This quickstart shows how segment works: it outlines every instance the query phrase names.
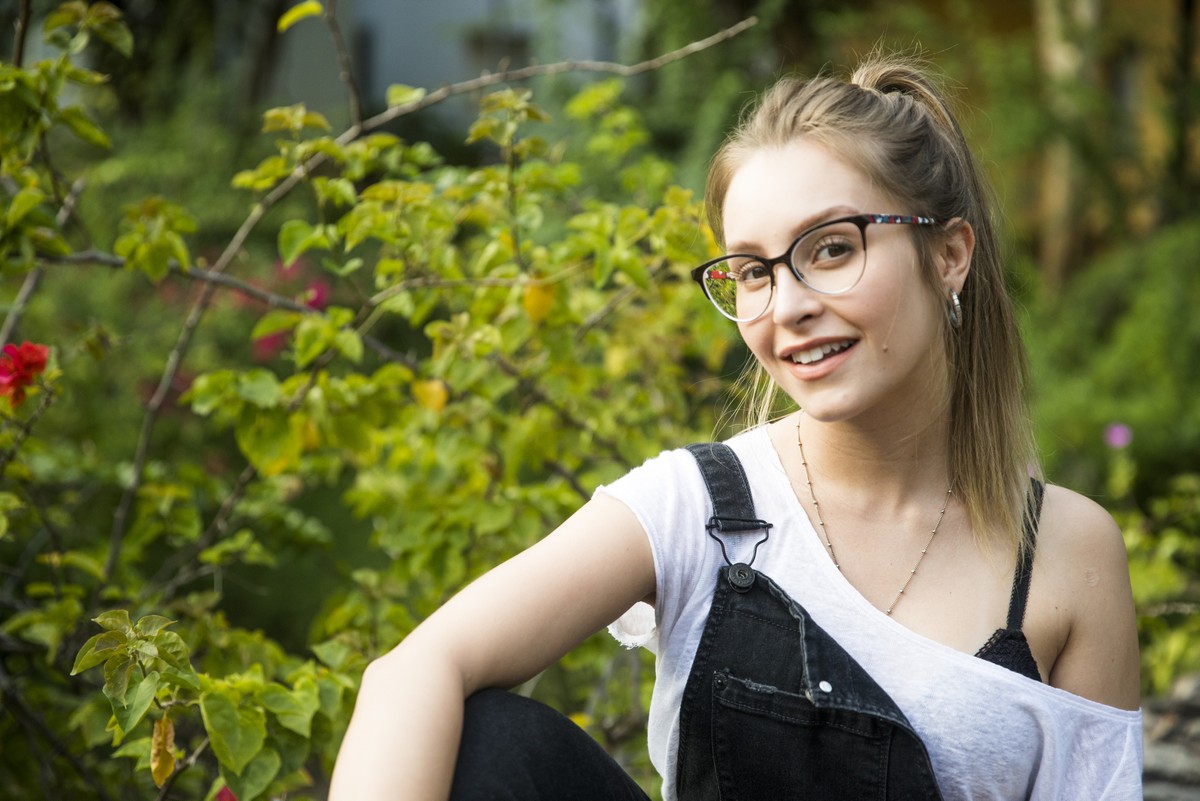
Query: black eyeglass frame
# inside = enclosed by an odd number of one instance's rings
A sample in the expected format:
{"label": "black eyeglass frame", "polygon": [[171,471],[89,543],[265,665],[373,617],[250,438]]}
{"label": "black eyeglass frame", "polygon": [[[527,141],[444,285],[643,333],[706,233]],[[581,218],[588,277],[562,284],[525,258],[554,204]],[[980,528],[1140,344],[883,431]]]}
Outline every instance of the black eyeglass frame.
{"label": "black eyeglass frame", "polygon": [[[724,255],[699,265],[691,271],[691,278],[697,282],[707,298],[717,311],[734,322],[753,322],[765,314],[773,299],[776,285],[775,266],[783,263],[798,281],[813,291],[823,295],[836,296],[849,292],[858,284],[866,270],[866,253],[867,249],[866,228],[872,224],[935,225],[941,221],[930,217],[910,215],[864,213],[824,221],[805,230],[796,237],[782,255],[770,259],[754,254],[735,253]],[[792,255],[800,241],[815,231],[826,226],[846,222],[858,226],[862,238],[864,263],[862,272],[849,287],[833,292],[813,287],[800,273],[792,262]],[[761,312],[754,317],[745,319],[738,318],[725,312],[710,295],[704,277],[709,268],[734,258],[747,258],[756,260],[769,270],[771,285],[771,296]]]}

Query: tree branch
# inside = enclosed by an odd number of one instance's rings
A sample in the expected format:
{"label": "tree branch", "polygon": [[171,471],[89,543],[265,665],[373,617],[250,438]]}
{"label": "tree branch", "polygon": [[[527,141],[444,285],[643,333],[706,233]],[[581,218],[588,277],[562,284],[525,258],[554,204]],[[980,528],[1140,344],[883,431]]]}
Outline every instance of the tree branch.
{"label": "tree branch", "polygon": [[[0,347],[8,343],[16,330],[27,304],[39,285],[44,273],[40,266],[35,266],[29,271],[23,284],[0,329]],[[84,186],[84,182],[80,180],[75,182],[56,215],[56,222],[61,229],[70,218]]]}
{"label": "tree branch", "polygon": [[17,425],[17,434],[10,445],[0,456],[0,475],[3,475],[4,471],[8,464],[15,456],[20,447],[32,432],[33,428],[54,400],[54,393],[43,385],[42,390],[43,394],[36,409],[27,419]]}
{"label": "tree branch", "polygon": [[756,24],[759,20],[752,16],[713,35],[652,59],[630,65],[599,61],[567,61],[544,65],[534,65],[518,69],[486,74],[477,78],[444,86],[417,100],[392,107],[370,118],[363,123],[364,130],[371,130],[395,119],[439,103],[454,95],[475,92],[498,84],[519,82],[536,78],[574,72],[599,72],[628,77],[652,71],[733,38]]}
{"label": "tree branch", "polygon": [[337,8],[337,0],[327,0],[324,9],[323,18],[330,32],[338,59],[339,67],[339,77],[347,91],[352,127],[362,127],[362,109],[361,94],[353,75],[351,59],[336,16]]}
{"label": "tree branch", "polygon": [[22,67],[27,32],[32,13],[31,0],[22,0],[15,26],[13,53],[13,64],[18,68]]}
{"label": "tree branch", "polygon": [[206,736],[196,748],[173,772],[164,783],[159,793],[156,797],[156,801],[164,801],[169,798],[170,791],[176,779],[181,773],[195,765],[199,758],[209,745],[209,738]]}

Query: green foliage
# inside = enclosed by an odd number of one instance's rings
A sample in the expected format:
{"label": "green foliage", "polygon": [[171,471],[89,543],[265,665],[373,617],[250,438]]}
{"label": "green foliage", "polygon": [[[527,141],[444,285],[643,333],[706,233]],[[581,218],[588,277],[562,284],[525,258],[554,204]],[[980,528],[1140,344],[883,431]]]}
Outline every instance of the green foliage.
{"label": "green foliage", "polygon": [[1109,493],[1115,499],[1114,516],[1122,528],[1127,548],[1141,643],[1142,684],[1148,694],[1161,694],[1169,691],[1177,676],[1200,670],[1200,556],[1200,475],[1185,472],[1165,483],[1165,492],[1141,505],[1136,504],[1131,493],[1136,469],[1128,450],[1115,450],[1110,456]]}
{"label": "green foliage", "polygon": [[[11,307],[29,335],[55,345],[57,361],[17,416],[1,419],[0,561],[14,565],[2,595],[3,697],[81,758],[55,773],[58,794],[151,792],[203,798],[225,784],[243,801],[324,786],[363,668],[466,582],[549,531],[602,484],[666,446],[710,436],[724,385],[707,377],[724,365],[737,334],[703,309],[687,271],[713,248],[696,198],[671,184],[671,167],[644,150],[650,138],[615,81],[589,88],[568,110],[571,126],[549,140],[549,117],[527,89],[505,88],[483,97],[480,116],[465,138],[495,157],[475,169],[446,164],[430,146],[378,131],[331,136],[326,118],[298,104],[265,112],[263,138],[227,173],[246,213],[234,233],[228,197],[194,210],[141,175],[118,136],[111,156],[75,147],[65,158],[106,190],[101,204],[38,149],[60,129],[97,143],[76,114],[58,114],[53,84],[72,77],[101,83],[76,67],[82,33],[112,39],[103,4],[70,3],[59,27],[74,32],[56,66],[10,67],[9,102],[27,105],[35,136],[4,140],[4,268],[13,287],[37,273],[41,287],[27,306]],[[646,660],[598,636],[540,678],[535,692],[578,718],[613,749],[639,752],[649,685]],[[324,574],[313,613],[281,640],[253,626],[254,608],[231,605],[230,592],[260,576],[277,607],[298,591],[287,572],[306,554],[321,561]],[[4,794],[26,795],[39,784],[39,750],[5,750]],[[208,180],[169,153],[174,130],[145,152],[169,183]],[[95,246],[69,224],[76,199],[99,236]],[[388,94],[392,107],[417,107],[424,91],[396,85]],[[284,28],[317,11],[302,2],[280,24]],[[208,288],[183,302],[189,281]],[[632,760],[652,786],[644,756]],[[6,743],[20,737],[0,722]]]}
{"label": "green foliage", "polygon": [[1200,347],[1200,326],[1190,312],[1191,299],[1200,296],[1200,275],[1180,266],[1189,264],[1200,243],[1200,224],[1185,222],[1118,249],[1099,260],[1057,299],[1045,297],[1032,309],[1030,327],[1040,334],[1030,342],[1037,386],[1054,388],[1037,398],[1037,417],[1050,471],[1072,486],[1099,489],[1103,477],[1095,467],[1104,464],[1102,433],[1109,423],[1122,422],[1133,430],[1132,452],[1139,466],[1138,498],[1162,491],[1173,475],[1196,467],[1191,455],[1200,450],[1200,411],[1192,400],[1200,394],[1200,375],[1195,368],[1195,354]]}

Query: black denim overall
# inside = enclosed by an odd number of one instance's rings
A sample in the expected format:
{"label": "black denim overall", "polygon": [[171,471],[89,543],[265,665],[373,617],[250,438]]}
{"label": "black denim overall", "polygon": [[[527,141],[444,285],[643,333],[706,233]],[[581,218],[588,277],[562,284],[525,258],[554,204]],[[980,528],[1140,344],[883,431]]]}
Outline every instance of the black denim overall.
{"label": "black denim overall", "polygon": [[[676,780],[679,801],[841,801],[942,799],[926,750],[901,710],[859,664],[810,618],[806,611],[769,578],[746,563],[731,563],[726,553],[726,566],[719,571],[713,600],[682,699]],[[771,524],[756,518],[746,477],[733,451],[721,444],[691,445],[715,507],[708,533],[726,549],[718,534],[761,530],[766,541]]]}

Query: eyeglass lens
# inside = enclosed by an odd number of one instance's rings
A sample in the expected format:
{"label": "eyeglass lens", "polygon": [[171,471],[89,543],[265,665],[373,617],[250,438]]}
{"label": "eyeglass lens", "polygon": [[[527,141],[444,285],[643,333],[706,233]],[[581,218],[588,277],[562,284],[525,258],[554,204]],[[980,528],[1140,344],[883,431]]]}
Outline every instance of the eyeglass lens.
{"label": "eyeglass lens", "polygon": [[[865,246],[863,229],[852,221],[836,221],[812,230],[796,242],[786,257],[796,277],[813,290],[827,294],[838,294],[853,288],[863,273],[865,266]],[[706,295],[724,315],[740,322],[754,320],[765,312],[773,297],[776,265],[767,265],[763,259],[744,255],[732,255],[710,265],[704,273],[703,282]]]}

